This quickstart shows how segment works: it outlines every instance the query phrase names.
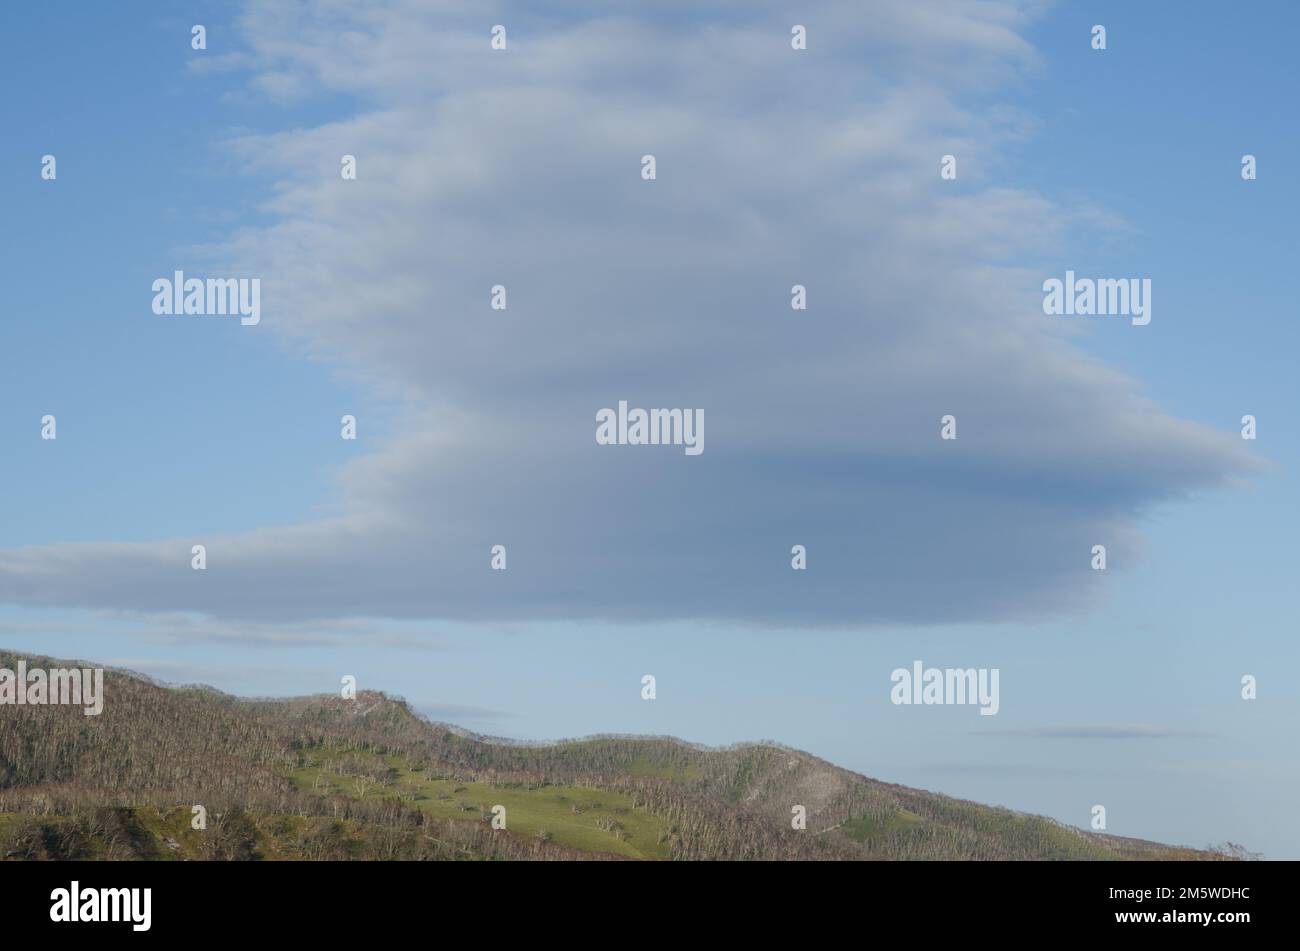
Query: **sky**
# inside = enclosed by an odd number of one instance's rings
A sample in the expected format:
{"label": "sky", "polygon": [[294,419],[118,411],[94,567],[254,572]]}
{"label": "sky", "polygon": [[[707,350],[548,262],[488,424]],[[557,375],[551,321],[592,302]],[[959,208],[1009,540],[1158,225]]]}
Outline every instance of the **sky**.
{"label": "sky", "polygon": [[[251,696],[334,692],[344,674],[475,732],[537,740],[610,732],[669,734],[706,744],[775,739],[874,777],[1088,825],[1102,803],[1110,832],[1197,846],[1231,840],[1272,858],[1300,858],[1297,650],[1290,553],[1297,530],[1294,242],[1297,68],[1288,45],[1300,20],[1292,4],[1184,4],[1176,21],[1154,5],[1015,2],[526,4],[269,2],[11,9],[0,47],[11,76],[0,150],[8,314],[0,325],[0,418],[6,490],[0,501],[0,646],[107,663]],[[154,315],[152,282],[174,273],[261,279],[262,321]],[[1065,275],[1151,279],[1152,321],[1044,315],[1042,282]],[[595,412],[618,404],[703,409],[706,450],[596,444]],[[1000,670],[1000,710],[892,704],[890,674],[914,663]],[[791,49],[791,25],[807,26],[807,50]],[[791,310],[791,285],[807,287],[807,310]],[[339,438],[343,415],[357,417],[357,440]],[[940,178],[940,156],[956,156],[957,179]],[[958,439],[939,438],[943,415],[955,415]],[[807,547],[807,570],[791,569],[793,544]],[[207,570],[191,569],[194,544],[207,546]],[[341,178],[341,155],[356,156],[357,179]],[[1092,570],[1093,545],[1107,546],[1107,570]],[[1244,414],[1257,417],[1257,439],[1239,437]],[[57,417],[57,440],[40,438],[44,415]],[[490,569],[495,544],[508,550],[506,571]],[[1241,698],[1242,676],[1258,678],[1257,699]],[[506,26],[506,50],[490,48],[493,25]],[[206,49],[191,48],[192,25],[206,26]]]}

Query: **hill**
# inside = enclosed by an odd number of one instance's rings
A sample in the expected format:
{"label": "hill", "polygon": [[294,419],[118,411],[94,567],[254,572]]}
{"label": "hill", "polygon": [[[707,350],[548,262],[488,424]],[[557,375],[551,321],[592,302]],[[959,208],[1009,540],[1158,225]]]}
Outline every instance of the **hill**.
{"label": "hill", "polygon": [[[772,744],[745,744],[707,750],[672,738],[603,736],[546,745],[524,745],[477,735],[419,717],[403,701],[372,691],[351,698],[241,699],[204,687],[168,687],[129,671],[107,670],[102,714],[87,717],[80,706],[0,706],[0,858],[15,859],[811,859],[1224,859],[1227,852],[1189,849],[1079,830],[1045,819],[869,779],[802,752]],[[93,666],[0,651],[0,668]],[[791,809],[806,809],[806,829],[791,829]],[[202,806],[207,828],[193,829],[195,806]],[[502,806],[505,829],[491,827]]]}

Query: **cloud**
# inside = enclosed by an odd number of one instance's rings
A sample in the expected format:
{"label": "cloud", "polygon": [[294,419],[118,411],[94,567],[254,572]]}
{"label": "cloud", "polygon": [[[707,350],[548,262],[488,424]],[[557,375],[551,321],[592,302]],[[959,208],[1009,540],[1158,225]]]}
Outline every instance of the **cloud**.
{"label": "cloud", "polygon": [[421,701],[408,701],[413,708],[434,722],[444,722],[455,726],[463,721],[494,721],[515,718],[517,714],[471,705],[444,704]]}
{"label": "cloud", "polygon": [[1084,775],[1086,771],[1075,767],[1055,766],[1040,764],[974,763],[953,763],[922,764],[919,769],[927,772],[963,776],[986,777],[1021,777],[1040,779],[1047,777],[1074,778]]}
{"label": "cloud", "polygon": [[[189,539],[48,545],[0,551],[0,600],[283,623],[350,617],[481,620],[710,618],[752,624],[839,625],[1028,619],[1080,609],[1104,592],[1105,574],[1088,570],[1091,545],[1106,543],[1114,568],[1137,557],[1139,519],[1154,505],[1249,476],[1256,464],[1234,436],[1167,415],[1130,379],[1089,358],[1040,313],[1042,275],[1064,272],[1071,228],[1110,219],[989,176],[1001,153],[1033,123],[993,97],[1002,84],[1036,64],[1022,33],[1037,3],[806,4],[809,50],[789,49],[789,15],[778,4],[664,3],[634,17],[580,2],[565,13],[502,3],[466,14],[459,4],[250,3],[242,20],[253,89],[288,102],[314,97],[339,109],[334,122],[237,138],[229,145],[247,173],[267,177],[270,226],[249,228],[209,254],[213,267],[263,276],[262,334],[407,403],[397,434],[342,470],[340,517],[208,540],[208,571],[190,570]],[[707,450],[693,458],[672,447],[597,446],[594,413],[625,398],[631,406],[703,408]],[[939,181],[939,156],[959,155],[959,182]],[[509,49],[489,50],[489,24],[507,24]],[[508,571],[488,570],[493,544],[508,546]],[[357,156],[358,181],[339,179],[341,155]],[[808,571],[790,570],[791,545],[808,547]],[[958,417],[958,440],[938,439],[942,415]],[[808,287],[808,311],[790,310],[790,287]],[[507,286],[508,310],[489,309],[489,288]],[[659,179],[642,181],[640,157],[655,154]]]}
{"label": "cloud", "polygon": [[275,672],[254,665],[191,663],[144,657],[115,657],[105,661],[112,668],[144,675],[165,685],[209,685],[236,682],[243,684],[262,682],[279,685]]}
{"label": "cloud", "polygon": [[1126,739],[1143,738],[1152,739],[1175,738],[1204,738],[1212,735],[1203,732],[1179,730],[1162,726],[1143,724],[1103,724],[1097,725],[1052,726],[1024,729],[981,731],[987,735],[1014,736],[1041,738],[1088,739]]}

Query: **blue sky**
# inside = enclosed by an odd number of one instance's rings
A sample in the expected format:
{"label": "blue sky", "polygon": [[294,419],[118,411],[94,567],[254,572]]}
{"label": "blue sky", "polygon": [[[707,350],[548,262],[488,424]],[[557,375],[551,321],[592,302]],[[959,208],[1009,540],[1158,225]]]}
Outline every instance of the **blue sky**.
{"label": "blue sky", "polygon": [[[594,20],[595,3],[572,8],[361,16],[341,25],[367,41],[340,47],[311,5],[168,8],[130,2],[105,11],[46,7],[12,12],[0,47],[26,91],[7,96],[0,162],[11,305],[0,350],[0,419],[8,491],[0,505],[0,645],[101,660],[250,695],[332,691],[344,672],[479,732],[541,739],[604,732],[668,733],[706,743],[775,738],[872,776],[1087,824],[1093,803],[1106,804],[1109,832],[1199,845],[1231,839],[1273,857],[1300,857],[1294,725],[1300,721],[1290,551],[1297,527],[1293,263],[1296,68],[1287,48],[1300,14],[1278,2],[1245,19],[1218,4],[1190,4],[1175,23],[1153,5],[876,5],[810,4],[798,18],[776,6],[668,5],[652,19]],[[617,401],[706,407],[709,447],[698,460],[591,444],[591,413]],[[266,290],[262,325],[154,317],[150,282],[179,268],[203,274],[261,273]],[[1082,275],[1152,278],[1153,322],[1054,322],[1039,311],[1041,281],[1071,268]],[[890,705],[889,671],[914,661],[1001,669],[1001,712]],[[485,290],[499,279],[511,288],[510,311],[492,318]],[[488,26],[511,29],[506,61],[484,53]],[[956,413],[962,434],[953,448],[935,439],[940,412]],[[809,50],[789,58],[788,21],[809,24]],[[792,318],[787,287],[807,282],[811,310]],[[340,153],[358,154],[356,189],[336,180]],[[510,544],[509,572],[487,571],[488,545]],[[809,545],[807,576],[788,571],[789,543]],[[1111,544],[1108,572],[1087,571],[1089,546]],[[958,155],[958,182],[938,181],[938,155]],[[188,549],[209,544],[209,572],[190,573]],[[659,155],[660,180],[638,180],[641,153]],[[1260,420],[1255,444],[1235,439],[1243,413]],[[341,414],[358,415],[361,439],[338,439]],[[189,24],[208,26],[208,50],[189,49]],[[1243,673],[1260,677],[1259,700],[1238,698]],[[1259,180],[1240,180],[1241,154],[1258,156]],[[43,414],[58,415],[58,441],[38,438]],[[1091,24],[1107,25],[1108,50],[1089,49]],[[658,677],[658,700],[640,700],[642,674]],[[58,157],[58,180],[40,181],[43,154]]]}

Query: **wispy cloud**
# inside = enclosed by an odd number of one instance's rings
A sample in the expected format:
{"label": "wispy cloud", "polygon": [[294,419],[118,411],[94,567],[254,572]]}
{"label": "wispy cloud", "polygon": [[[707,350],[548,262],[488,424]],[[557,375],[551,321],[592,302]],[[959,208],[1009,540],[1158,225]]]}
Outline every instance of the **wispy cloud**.
{"label": "wispy cloud", "polygon": [[1016,736],[1039,738],[1082,739],[1128,739],[1143,738],[1154,739],[1177,738],[1206,738],[1214,735],[1209,733],[1145,724],[1094,724],[1088,725],[1047,726],[1034,728],[978,731],[981,735]]}
{"label": "wispy cloud", "polygon": [[426,701],[408,701],[413,708],[431,720],[457,725],[464,721],[496,721],[515,718],[518,714],[472,705],[445,704]]}
{"label": "wispy cloud", "polygon": [[147,640],[168,643],[190,643],[203,641],[249,647],[309,648],[363,645],[374,647],[381,646],[403,651],[437,651],[445,648],[440,634],[420,622],[402,623],[389,620],[351,617],[303,620],[254,621],[216,618],[182,612],[151,613],[134,611],[100,611],[99,618],[118,625],[129,624],[132,634]]}

